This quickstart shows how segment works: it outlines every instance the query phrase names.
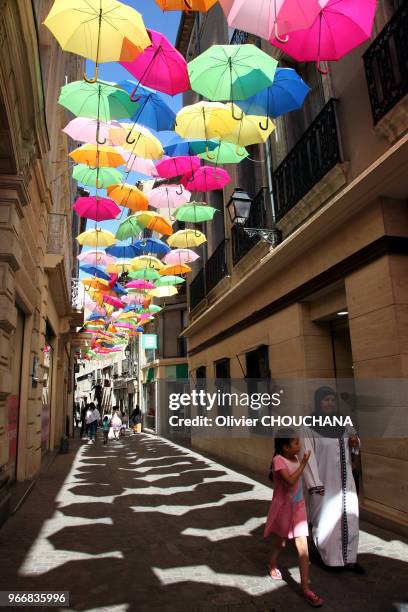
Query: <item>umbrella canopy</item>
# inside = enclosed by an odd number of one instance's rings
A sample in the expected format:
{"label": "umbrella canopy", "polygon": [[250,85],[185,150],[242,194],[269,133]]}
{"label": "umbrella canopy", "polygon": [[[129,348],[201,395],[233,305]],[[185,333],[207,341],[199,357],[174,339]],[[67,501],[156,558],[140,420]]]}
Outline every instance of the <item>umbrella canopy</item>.
{"label": "umbrella canopy", "polygon": [[116,167],[124,164],[125,160],[115,148],[111,146],[101,145],[85,144],[69,153],[69,155],[76,163],[85,164],[92,167],[97,167],[101,166],[106,167]]}
{"label": "umbrella canopy", "polygon": [[92,246],[108,247],[116,243],[116,239],[112,232],[98,228],[87,230],[76,237],[77,240],[81,245]]}
{"label": "umbrella canopy", "polygon": [[120,209],[115,202],[107,198],[101,198],[97,196],[92,196],[88,197],[81,197],[77,199],[73,207],[76,213],[81,217],[89,218],[96,221],[101,221],[115,219],[120,212]]}
{"label": "umbrella canopy", "polygon": [[[167,239],[169,246],[173,247],[184,248],[188,249],[192,247],[197,247],[206,242],[206,238],[204,234],[196,230],[190,229],[180,230],[176,232],[171,236]],[[170,272],[176,274],[178,272]]]}
{"label": "umbrella canopy", "polygon": [[152,177],[157,177],[158,175],[154,162],[150,159],[141,158],[127,150],[121,147],[117,147],[117,148],[125,161],[126,168],[131,171],[141,174],[147,178]]}
{"label": "umbrella canopy", "polygon": [[165,101],[156,90],[142,85],[140,83],[129,80],[125,80],[117,84],[130,94],[136,89],[137,93],[135,94],[138,104],[137,108],[131,119],[137,123],[155,131],[170,130],[174,129],[176,115],[172,109],[167,105]]}
{"label": "umbrella canopy", "polygon": [[163,308],[157,305],[153,304],[144,309],[140,310],[140,314],[144,314],[147,313],[151,314],[155,314],[163,310]]}
{"label": "umbrella canopy", "polygon": [[156,287],[165,286],[175,285],[185,283],[185,279],[175,275],[166,275],[156,281],[155,284]]}
{"label": "umbrella canopy", "polygon": [[133,279],[140,280],[148,280],[152,281],[156,280],[160,278],[160,274],[153,268],[149,269],[147,269],[133,270],[129,272],[129,276]]}
{"label": "umbrella canopy", "polygon": [[121,308],[123,307],[123,303],[120,299],[104,293],[102,296],[103,302],[112,306],[115,308]]}
{"label": "umbrella canopy", "polygon": [[91,118],[85,117],[76,117],[69,122],[62,131],[72,138],[74,140],[80,142],[84,142],[96,145],[97,144],[111,144],[109,140],[109,129],[115,126],[120,127],[119,123],[115,121],[106,122]]}
{"label": "umbrella canopy", "polygon": [[166,243],[161,240],[153,238],[145,238],[135,242],[134,245],[137,250],[138,255],[149,254],[161,256],[166,254],[170,252],[170,249]]}
{"label": "umbrella canopy", "polygon": [[105,279],[99,278],[84,278],[86,279],[81,279],[81,283],[83,284],[85,288],[90,288],[95,289],[99,291],[102,290],[104,291],[108,290],[108,283]]}
{"label": "umbrella canopy", "polygon": [[140,211],[147,210],[149,203],[148,199],[145,194],[136,187],[136,186],[125,183],[118,184],[110,184],[107,189],[108,196],[118,204],[136,211]]}
{"label": "umbrella canopy", "polygon": [[142,226],[139,224],[137,219],[135,215],[129,215],[124,221],[120,223],[115,235],[118,240],[125,240],[139,234],[142,230]]}
{"label": "umbrella canopy", "polygon": [[182,184],[193,191],[200,192],[205,192],[222,189],[225,185],[229,183],[231,179],[230,176],[226,170],[219,168],[206,166],[202,166],[192,175],[185,175],[181,180]]}
{"label": "umbrella canopy", "polygon": [[107,122],[113,119],[119,119],[128,118],[134,114],[136,102],[132,102],[126,92],[116,87],[112,84],[102,81],[94,83],[89,83],[85,81],[75,81],[62,86],[58,102],[63,106],[77,116],[92,118]]}
{"label": "umbrella canopy", "polygon": [[148,200],[150,205],[157,208],[161,208],[165,207],[170,208],[176,208],[191,200],[191,192],[185,189],[180,185],[163,185],[153,189],[147,194]]}
{"label": "umbrella canopy", "polygon": [[140,295],[131,294],[127,295],[123,298],[123,302],[127,304],[128,305],[133,305],[131,306],[139,305],[143,306],[145,301],[145,300],[144,296]]}
{"label": "umbrella canopy", "polygon": [[192,105],[186,106],[177,113],[175,130],[181,137],[190,138],[203,139],[207,141],[213,138],[218,139],[223,139],[224,135],[234,130],[237,122],[233,118],[229,107],[219,102],[210,102],[202,101]]}
{"label": "umbrella canopy", "polygon": [[194,11],[206,12],[214,5],[217,0],[156,0],[156,3],[164,10],[170,11],[171,10]]}
{"label": "umbrella canopy", "polygon": [[148,281],[137,279],[131,281],[125,285],[127,289],[138,289],[145,290],[154,288],[155,286],[154,284]]}
{"label": "umbrella canopy", "polygon": [[173,157],[161,161],[155,166],[160,177],[167,178],[171,178],[188,173],[194,173],[194,171],[200,167],[201,161],[197,156],[181,156],[179,157]]}
{"label": "umbrella canopy", "polygon": [[107,254],[122,259],[133,258],[137,255],[137,251],[131,243],[126,245],[118,245],[112,246],[106,249]]}
{"label": "umbrella canopy", "polygon": [[177,294],[178,292],[177,288],[173,286],[160,286],[162,287],[157,287],[149,291],[149,295],[153,296],[154,297],[170,297]]}
{"label": "umbrella canopy", "polygon": [[122,179],[122,173],[115,169],[107,167],[92,168],[86,165],[80,164],[75,166],[74,166],[72,175],[74,179],[84,185],[100,188],[105,188],[114,183],[119,183]]}
{"label": "umbrella canopy", "polygon": [[161,234],[167,235],[171,235],[173,232],[171,221],[160,214],[156,212],[150,211],[142,211],[140,212],[136,212],[134,216],[141,227],[154,231]]}
{"label": "umbrella canopy", "polygon": [[203,203],[191,202],[187,204],[180,207],[174,211],[174,217],[179,221],[189,222],[194,223],[200,223],[212,220],[217,209],[213,207],[207,205]]}
{"label": "umbrella canopy", "polygon": [[118,259],[111,263],[107,266],[107,271],[114,274],[121,274],[129,272],[132,268],[132,266],[131,259]]}
{"label": "umbrella canopy", "polygon": [[215,142],[198,139],[184,139],[174,131],[166,131],[159,134],[159,137],[166,155],[173,157],[182,156],[192,156],[206,151],[207,149],[212,150],[217,146]]}
{"label": "umbrella canopy", "polygon": [[174,249],[169,252],[163,259],[163,263],[170,265],[179,265],[196,261],[200,256],[196,253],[190,249],[177,248],[179,249]]}
{"label": "umbrella canopy", "polygon": [[274,118],[294,110],[300,109],[302,106],[306,97],[310,90],[309,86],[304,82],[294,69],[288,68],[278,68],[275,74],[275,78],[272,86],[260,92],[244,101],[237,102],[237,105],[248,115],[264,115]]}
{"label": "umbrella canopy", "polygon": [[[266,141],[275,128],[275,124],[271,121],[267,121],[266,126],[264,116],[246,115],[241,112],[241,120],[236,122],[235,129],[231,132],[225,135],[224,140],[237,145],[237,152],[239,147],[244,147],[253,144],[258,144]],[[239,113],[238,107],[235,107]]]}
{"label": "umbrella canopy", "polygon": [[210,154],[211,149],[207,152],[197,155],[204,160],[216,165],[229,164],[234,164],[239,163],[249,155],[248,151],[243,147],[239,147],[228,142],[221,142],[217,143],[211,140],[211,144],[215,144],[217,145]]}
{"label": "umbrella canopy", "polygon": [[[151,41],[151,45],[141,54],[132,61],[128,62],[121,62],[122,66],[138,79],[139,82],[154,89],[168,94],[172,96],[181,93],[190,89],[190,84],[188,76],[186,61],[179,51],[173,46],[163,34],[149,29],[148,31]],[[135,88],[131,95],[131,99],[137,97],[137,88]]]}
{"label": "umbrella canopy", "polygon": [[136,124],[122,123],[120,129],[116,128],[109,129],[109,136],[111,141],[116,145],[122,146],[124,149],[129,151],[133,154],[146,159],[160,159],[163,154],[163,149],[159,140],[146,128],[141,125]]}
{"label": "umbrella canopy", "polygon": [[161,268],[163,268],[163,263],[157,258],[153,256],[149,255],[138,256],[133,258],[132,262],[134,270],[138,270],[146,268],[153,268],[160,271]]}
{"label": "umbrella canopy", "polygon": [[164,265],[160,271],[160,275],[163,276],[169,276],[185,274],[192,272],[192,270],[188,265],[184,264],[175,264],[171,265]]}
{"label": "umbrella canopy", "polygon": [[82,263],[101,266],[106,266],[111,263],[115,262],[115,258],[106,254],[104,250],[88,250],[84,251],[77,256],[77,259]]}
{"label": "umbrella canopy", "polygon": [[373,25],[377,3],[376,0],[361,0],[355,3],[348,0],[329,0],[325,3],[320,2],[321,7],[317,17],[309,28],[292,32],[288,41],[283,44],[273,37],[269,40],[272,44],[299,61],[316,61],[319,71],[326,73],[328,72],[320,66],[321,61],[333,61],[338,60],[370,37]]}
{"label": "umbrella canopy", "polygon": [[79,266],[80,270],[97,278],[109,281],[110,279],[109,274],[106,273],[101,267],[93,265],[85,264]]}
{"label": "umbrella canopy", "polygon": [[278,62],[253,44],[245,44],[241,45],[213,45],[189,63],[188,68],[192,89],[209,99],[214,101],[221,100],[244,100],[272,84]]}

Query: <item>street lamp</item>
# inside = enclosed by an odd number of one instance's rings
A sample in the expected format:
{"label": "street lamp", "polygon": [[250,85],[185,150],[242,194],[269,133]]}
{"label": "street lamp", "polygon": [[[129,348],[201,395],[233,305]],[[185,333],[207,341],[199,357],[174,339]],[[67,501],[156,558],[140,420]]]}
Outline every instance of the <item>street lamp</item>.
{"label": "street lamp", "polygon": [[131,352],[130,345],[127,345],[124,352],[125,352],[125,357],[129,359]]}
{"label": "street lamp", "polygon": [[235,188],[227,205],[227,207],[230,217],[232,223],[237,226],[241,226],[244,232],[250,237],[257,237],[269,243],[272,247],[276,247],[282,240],[282,235],[279,229],[275,228],[274,229],[258,228],[244,227],[244,225],[248,220],[252,201],[250,197],[246,192],[239,188]]}

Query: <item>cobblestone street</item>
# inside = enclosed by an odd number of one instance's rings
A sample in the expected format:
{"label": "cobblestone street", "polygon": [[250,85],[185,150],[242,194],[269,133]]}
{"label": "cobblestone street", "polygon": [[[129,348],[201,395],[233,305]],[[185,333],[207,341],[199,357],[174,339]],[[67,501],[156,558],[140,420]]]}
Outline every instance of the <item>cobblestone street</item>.
{"label": "cobblestone street", "polygon": [[[262,533],[270,495],[268,487],[202,456],[164,440],[142,434],[103,447],[101,440],[95,445],[74,440],[69,455],[59,455],[16,514],[9,519],[0,531],[0,584],[2,590],[70,590],[71,596],[70,609],[77,610],[143,611],[148,610],[250,610],[288,612],[310,609],[297,593],[298,570],[294,550],[291,544],[280,560],[285,582],[275,584],[266,574],[268,543],[263,540]],[[362,523],[360,537],[360,561],[368,573],[363,577],[344,572],[330,572],[312,564],[313,587],[325,599],[327,611],[401,612],[406,609],[408,546],[395,535]]]}

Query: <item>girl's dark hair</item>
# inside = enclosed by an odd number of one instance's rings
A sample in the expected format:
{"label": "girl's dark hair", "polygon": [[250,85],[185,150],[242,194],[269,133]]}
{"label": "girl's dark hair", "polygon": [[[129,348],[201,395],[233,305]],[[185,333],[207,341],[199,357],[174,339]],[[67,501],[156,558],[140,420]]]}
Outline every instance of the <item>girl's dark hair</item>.
{"label": "girl's dark hair", "polygon": [[[292,440],[296,437],[295,431],[291,429],[284,429],[286,430],[281,430],[277,432],[277,436],[275,438],[275,451],[273,456],[282,455],[284,451],[284,447],[290,445]],[[270,470],[268,477],[273,483],[273,463],[271,463]]]}

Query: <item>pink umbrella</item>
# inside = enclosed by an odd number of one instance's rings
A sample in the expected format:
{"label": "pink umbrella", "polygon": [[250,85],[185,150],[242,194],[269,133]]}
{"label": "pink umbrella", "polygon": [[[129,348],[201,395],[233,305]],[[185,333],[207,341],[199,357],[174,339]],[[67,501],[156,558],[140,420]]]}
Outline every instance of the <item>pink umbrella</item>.
{"label": "pink umbrella", "polygon": [[168,265],[175,265],[188,263],[193,262],[199,258],[200,256],[190,249],[178,248],[180,249],[173,249],[163,258],[163,262]]}
{"label": "pink umbrella", "polygon": [[165,178],[170,178],[186,174],[190,174],[194,175],[194,172],[200,167],[201,161],[199,157],[195,156],[175,156],[177,157],[168,158],[156,164],[156,168],[159,176]]}
{"label": "pink umbrella", "polygon": [[[138,172],[147,176],[156,177],[158,176],[157,170],[155,165],[152,160],[142,158],[137,156],[131,152],[121,147],[116,147],[125,160],[126,162],[126,168],[130,171]],[[131,124],[129,122],[129,129],[131,128]]]}
{"label": "pink umbrella", "polygon": [[206,166],[203,166],[196,170],[194,174],[186,175],[181,179],[182,186],[183,185],[192,191],[201,192],[205,192],[222,189],[225,185],[229,183],[231,179],[227,171],[223,169]]}
{"label": "pink umbrella", "polygon": [[89,250],[82,253],[76,257],[80,262],[94,265],[105,266],[115,262],[116,258],[107,254],[102,250]]}
{"label": "pink umbrella", "polygon": [[[153,30],[147,29],[152,42],[151,46],[146,48],[143,53],[137,56],[136,59],[130,62],[121,62],[119,63],[134,76],[144,85],[173,96],[190,89],[190,83],[187,68],[187,64],[184,58],[167,39],[164,35]],[[131,94],[131,99],[137,99],[137,85],[135,89]]]}
{"label": "pink umbrella", "polygon": [[140,290],[147,289],[152,289],[156,286],[152,283],[147,281],[139,280],[133,280],[125,285],[126,288],[133,289],[142,289]]}
{"label": "pink umbrella", "polygon": [[321,0],[321,10],[310,28],[292,32],[287,43],[283,44],[274,38],[270,39],[271,43],[298,61],[316,61],[318,70],[324,74],[328,72],[321,67],[321,61],[336,61],[369,38],[371,34],[376,8],[376,0],[328,0],[323,6],[324,0]]}
{"label": "pink umbrella", "polygon": [[156,188],[147,193],[150,205],[156,208],[176,208],[190,201],[191,197],[191,192],[185,189],[180,185],[163,185]]}
{"label": "pink umbrella", "polygon": [[115,219],[121,211],[120,207],[112,200],[105,198],[101,198],[98,196],[92,196],[88,197],[81,197],[77,199],[73,207],[76,213],[81,217],[89,218],[96,221],[101,221]]}
{"label": "pink umbrella", "polygon": [[102,294],[103,302],[104,302],[115,307],[116,308],[122,308],[123,306],[123,302],[119,299],[115,297],[106,294]]}
{"label": "pink umbrella", "polygon": [[288,40],[280,39],[279,35],[301,29],[307,28],[312,25],[320,10],[319,0],[250,0],[219,0],[227,19],[229,26],[254,34],[268,40],[274,36],[283,42]]}
{"label": "pink umbrella", "polygon": [[137,315],[138,319],[142,320],[154,318],[151,314],[147,313],[142,313]]}
{"label": "pink umbrella", "polygon": [[113,128],[122,128],[121,124],[115,120],[107,122],[99,121],[99,127],[97,119],[95,119],[84,117],[76,117],[68,123],[62,131],[72,138],[73,140],[93,144],[105,144],[109,145],[113,144],[109,138],[109,130]]}
{"label": "pink umbrella", "polygon": [[131,324],[126,322],[117,321],[113,324],[117,327],[123,328],[126,329],[134,329],[135,326]]}
{"label": "pink umbrella", "polygon": [[130,294],[123,297],[123,302],[129,305],[131,305],[138,304],[143,305],[145,301],[145,297],[141,295],[131,294]]}

